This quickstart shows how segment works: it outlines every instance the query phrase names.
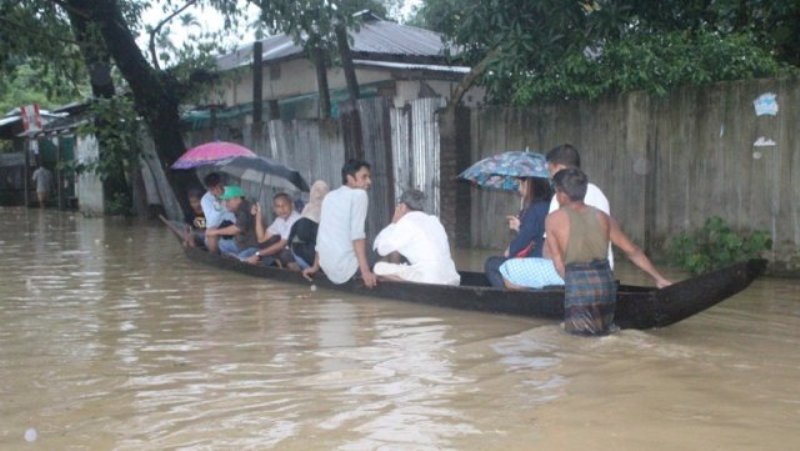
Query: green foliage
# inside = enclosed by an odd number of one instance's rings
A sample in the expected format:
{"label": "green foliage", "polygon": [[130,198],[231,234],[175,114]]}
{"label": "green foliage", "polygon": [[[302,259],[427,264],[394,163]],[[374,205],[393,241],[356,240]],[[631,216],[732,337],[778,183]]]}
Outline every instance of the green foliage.
{"label": "green foliage", "polygon": [[73,169],[76,173],[89,172],[97,175],[104,181],[114,178],[124,180],[114,180],[128,185],[124,178],[131,170],[139,167],[139,160],[141,153],[139,142],[139,134],[140,126],[132,102],[126,97],[120,96],[107,99],[94,99],[90,110],[95,119],[86,123],[80,130],[81,135],[94,135],[103,146],[98,158],[93,161],[76,163],[66,169]]}
{"label": "green foliage", "polygon": [[668,251],[672,263],[695,274],[706,272],[715,269],[740,261],[757,257],[772,247],[772,241],[769,233],[765,231],[755,231],[748,233],[736,233],[721,217],[713,216],[707,220],[702,228],[692,233],[682,233],[674,237],[668,245]]}
{"label": "green foliage", "polygon": [[44,109],[65,104],[81,96],[88,91],[88,86],[84,84],[77,86],[61,83],[55,74],[49,74],[39,70],[27,63],[22,63],[5,72],[0,72],[0,115],[4,114],[14,108],[28,104],[38,104]]}
{"label": "green foliage", "polygon": [[678,0],[541,0],[425,0],[412,22],[427,26],[443,33],[457,57],[467,63],[475,65],[491,52],[494,56],[480,82],[487,88],[491,102],[526,104],[545,100],[571,98],[587,98],[633,90],[643,90],[662,95],[675,86],[788,74],[800,64],[800,48],[795,44],[800,31],[800,2],[773,2],[766,0],[724,0],[709,2]]}
{"label": "green foliage", "polygon": [[791,72],[792,68],[778,62],[770,53],[759,46],[751,33],[724,35],[709,33],[691,34],[684,31],[637,36],[621,41],[612,42],[594,55],[589,52],[574,52],[565,56],[562,64],[554,65],[541,72],[515,80],[510,94],[514,103],[523,105],[545,100],[572,98],[594,98],[607,93],[643,90],[663,97],[670,89],[683,85],[698,85],[721,81],[773,76]]}

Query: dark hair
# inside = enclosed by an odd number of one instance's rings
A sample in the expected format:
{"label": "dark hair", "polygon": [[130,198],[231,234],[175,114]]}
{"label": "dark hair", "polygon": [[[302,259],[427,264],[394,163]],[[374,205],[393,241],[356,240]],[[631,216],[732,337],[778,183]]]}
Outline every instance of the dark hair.
{"label": "dark hair", "polygon": [[425,194],[421,191],[417,189],[410,189],[403,192],[398,202],[406,205],[409,210],[414,211],[423,211],[424,208]]}
{"label": "dark hair", "polygon": [[219,173],[213,172],[205,176],[203,182],[207,189],[210,189],[222,185],[223,181],[222,182],[222,177]]}
{"label": "dark hair", "polygon": [[588,177],[584,172],[577,168],[569,168],[558,172],[553,178],[556,191],[562,192],[568,196],[571,201],[583,201],[587,191],[588,185]]}
{"label": "dark hair", "polygon": [[575,147],[569,144],[562,144],[551,149],[546,156],[546,160],[548,163],[559,164],[568,167],[580,168],[581,164],[579,151]]}
{"label": "dark hair", "polygon": [[287,193],[283,192],[279,192],[273,196],[273,203],[279,199],[281,198],[285,199],[288,203],[293,205],[293,202],[291,198]]}
{"label": "dark hair", "polygon": [[187,198],[192,199],[190,198],[195,198],[200,199],[203,195],[203,194],[202,190],[196,188],[192,188],[187,191]]}
{"label": "dark hair", "polygon": [[552,190],[549,182],[547,179],[535,177],[526,177],[522,179],[522,183],[527,185],[526,188],[526,193],[522,203],[526,208],[535,202],[544,201],[549,201],[552,196]]}
{"label": "dark hair", "polygon": [[349,159],[343,166],[341,171],[342,181],[343,184],[347,184],[347,176],[349,175],[355,177],[355,175],[361,168],[365,167],[370,170],[370,165],[366,162],[362,160],[354,159]]}

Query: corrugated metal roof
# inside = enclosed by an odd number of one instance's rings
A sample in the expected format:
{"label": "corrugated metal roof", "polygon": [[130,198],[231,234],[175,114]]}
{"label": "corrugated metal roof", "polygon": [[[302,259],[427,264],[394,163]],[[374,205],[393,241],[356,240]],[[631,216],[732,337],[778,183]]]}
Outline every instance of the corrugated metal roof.
{"label": "corrugated metal roof", "polygon": [[[371,17],[362,23],[357,30],[350,30],[351,42],[351,50],[356,58],[365,59],[400,58],[410,60],[426,60],[430,62],[439,61],[444,63],[444,45],[439,34],[432,31],[379,19]],[[262,40],[263,48],[263,59],[265,63],[303,54],[302,47],[294,43],[291,37],[283,34]],[[217,64],[220,70],[227,70],[252,64],[252,43],[240,48],[233,52],[217,58]]]}

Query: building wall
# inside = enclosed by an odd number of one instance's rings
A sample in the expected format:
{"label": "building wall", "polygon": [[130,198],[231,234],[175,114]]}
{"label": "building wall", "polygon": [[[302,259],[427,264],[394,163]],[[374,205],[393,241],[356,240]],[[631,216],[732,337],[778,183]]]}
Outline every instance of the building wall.
{"label": "building wall", "polygon": [[[92,173],[82,173],[77,177],[76,186],[76,193],[78,200],[79,211],[90,216],[104,214],[104,203],[103,186],[98,176]],[[75,157],[78,162],[83,163],[88,163],[98,158],[98,146],[97,141],[94,136],[90,135],[89,136],[77,137],[75,147]]]}
{"label": "building wall", "polygon": [[[263,77],[263,92],[264,100],[283,99],[298,96],[318,93],[315,68],[310,60],[302,58],[287,61],[274,65],[265,65]],[[393,99],[395,107],[401,108],[410,101],[422,97],[430,97],[430,95],[422,95],[422,82],[439,97],[448,98],[458,82],[429,79],[421,80],[397,80],[388,68],[356,68],[356,75],[360,85],[367,85],[385,82],[395,85]],[[228,106],[252,103],[252,68],[248,66],[232,72],[209,93],[205,103],[222,103]],[[330,91],[346,90],[346,82],[342,67],[328,68],[328,81]],[[477,87],[470,90],[464,98],[464,105],[474,108],[484,100],[484,88]]]}

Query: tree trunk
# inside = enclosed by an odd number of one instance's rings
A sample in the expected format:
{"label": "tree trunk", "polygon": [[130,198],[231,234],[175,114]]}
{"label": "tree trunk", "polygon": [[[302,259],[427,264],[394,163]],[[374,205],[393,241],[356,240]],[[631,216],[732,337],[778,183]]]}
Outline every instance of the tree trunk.
{"label": "tree trunk", "polygon": [[[64,0],[65,5],[77,12],[84,13],[90,23],[95,24],[100,32],[106,48],[129,85],[133,95],[136,110],[143,118],[154,141],[159,159],[163,167],[168,167],[185,151],[185,145],[180,131],[179,100],[174,94],[173,83],[165,74],[158,72],[152,68],[137,45],[133,34],[127,25],[117,0]],[[196,176],[188,171],[167,172],[173,189],[182,193],[188,185],[196,182]],[[168,212],[173,217],[178,212]]]}
{"label": "tree trunk", "polygon": [[319,94],[319,103],[320,117],[326,119],[330,117],[331,113],[331,103],[327,72],[326,58],[325,51],[319,43],[315,43],[312,48],[312,54],[315,67]]}
{"label": "tree trunk", "polygon": [[352,56],[349,44],[347,32],[345,24],[340,22],[335,28],[336,39],[345,75],[348,93],[349,94],[343,114],[348,116],[350,120],[346,121],[349,130],[345,130],[345,136],[349,136],[351,148],[346,150],[347,156],[363,160],[364,156],[362,126],[357,101],[360,96],[359,88],[352,60]]}
{"label": "tree trunk", "polygon": [[[92,30],[87,18],[71,10],[67,12],[72,30],[79,47],[89,75],[93,98],[111,99],[115,94],[115,89],[111,73],[111,66],[110,57],[100,35]],[[119,166],[110,170],[103,182],[104,199],[113,200],[120,196],[132,200],[132,187],[126,175],[125,167]],[[106,143],[106,137],[97,135],[100,155],[112,148]],[[94,117],[95,124],[98,129],[107,124],[102,117]]]}
{"label": "tree trunk", "polygon": [[345,75],[348,93],[351,101],[356,102],[360,96],[359,87],[353,63],[351,50],[349,44],[348,34],[344,23],[338,23],[335,28],[336,39]]}

